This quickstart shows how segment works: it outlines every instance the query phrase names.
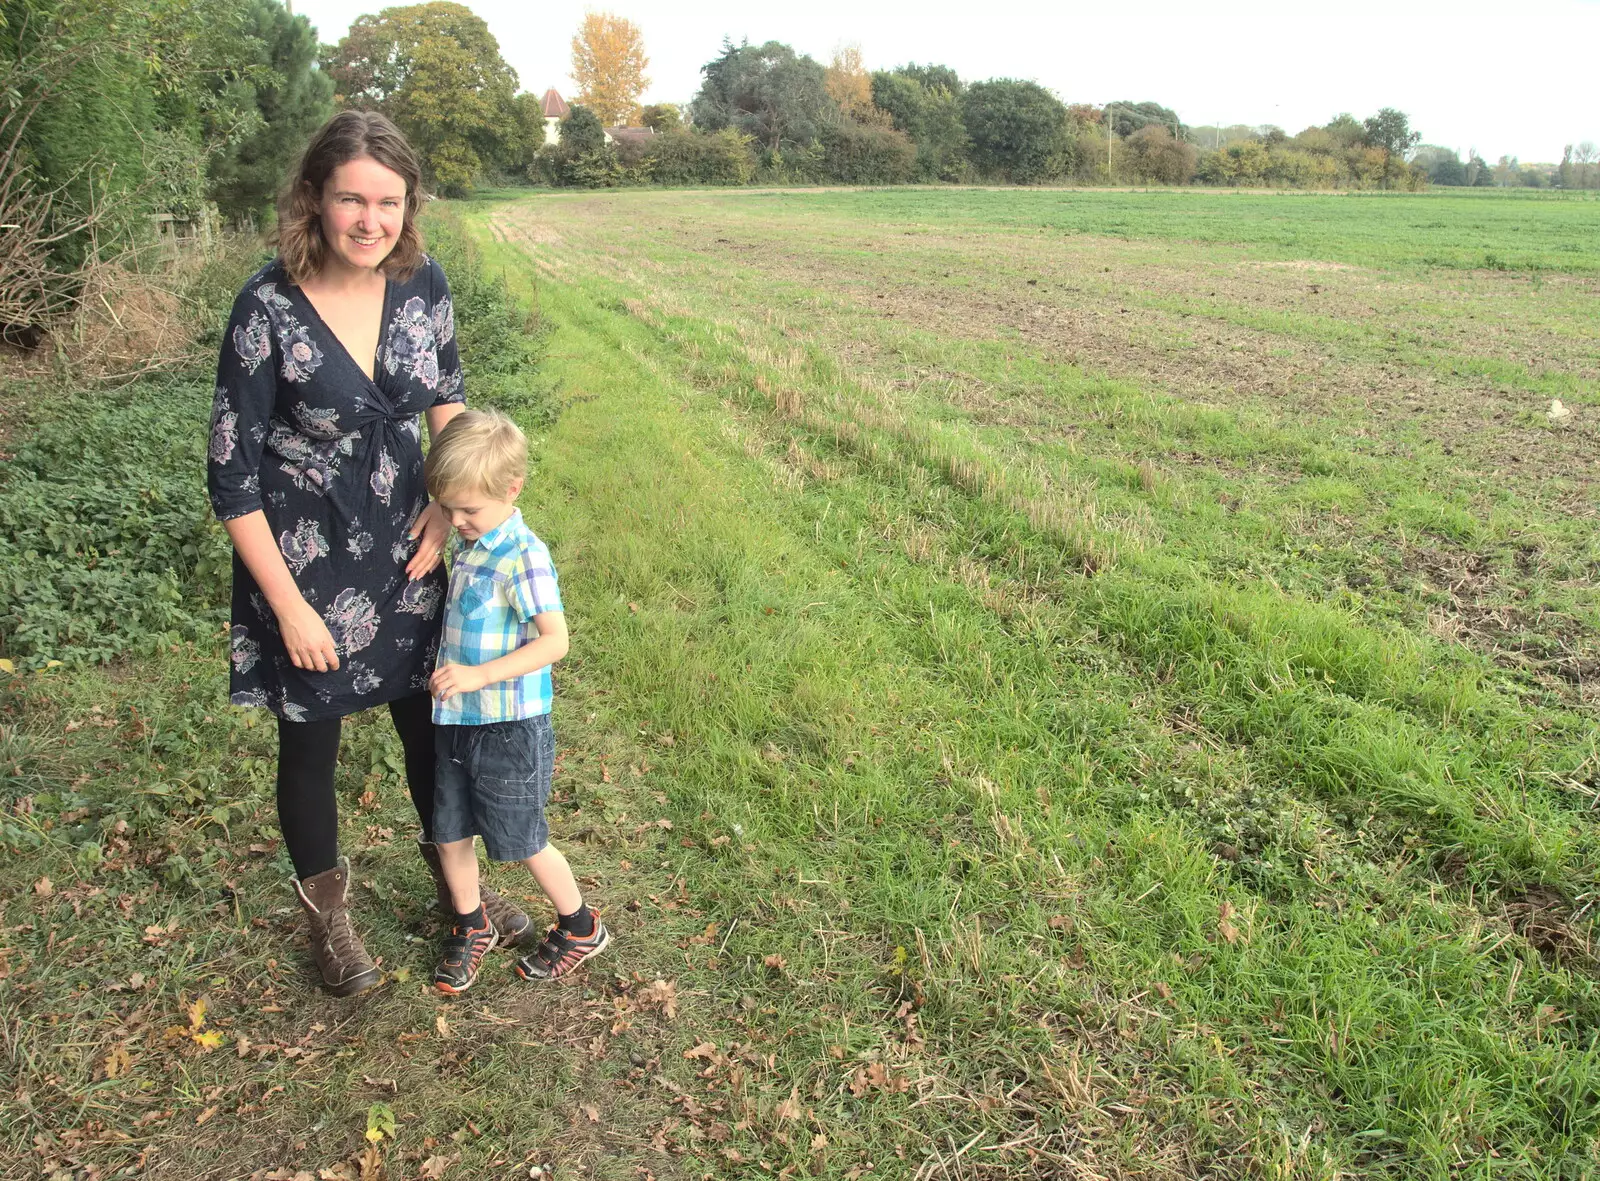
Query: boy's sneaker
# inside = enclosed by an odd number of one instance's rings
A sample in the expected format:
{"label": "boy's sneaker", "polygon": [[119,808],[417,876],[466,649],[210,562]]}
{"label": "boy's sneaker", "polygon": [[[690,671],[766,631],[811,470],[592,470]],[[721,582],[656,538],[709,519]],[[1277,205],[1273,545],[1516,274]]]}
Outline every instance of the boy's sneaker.
{"label": "boy's sneaker", "polygon": [[558,926],[551,927],[543,942],[530,954],[519,959],[513,967],[517,975],[527,981],[558,978],[567,975],[589,959],[603,951],[608,946],[611,937],[597,911],[592,911],[594,926],[590,936],[580,937]]}
{"label": "boy's sneaker", "polygon": [[445,941],[442,959],[434,971],[433,982],[437,990],[450,994],[458,994],[466,991],[476,981],[482,958],[498,944],[499,936],[493,924],[487,922],[483,928],[463,928],[456,925]]}

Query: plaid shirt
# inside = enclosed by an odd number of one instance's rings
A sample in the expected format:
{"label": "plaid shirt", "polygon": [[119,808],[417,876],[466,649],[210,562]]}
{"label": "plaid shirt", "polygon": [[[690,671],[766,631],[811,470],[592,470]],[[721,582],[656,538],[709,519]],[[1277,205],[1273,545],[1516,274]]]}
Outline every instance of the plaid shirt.
{"label": "plaid shirt", "polygon": [[[448,602],[437,663],[476,666],[516,651],[539,636],[532,619],[540,613],[563,610],[555,571],[546,545],[524,524],[519,511],[514,510],[504,523],[469,545],[455,535]],[[471,693],[459,694],[434,704],[433,719],[436,724],[481,725],[521,719],[551,712],[553,687],[548,665],[532,673],[493,684]]]}

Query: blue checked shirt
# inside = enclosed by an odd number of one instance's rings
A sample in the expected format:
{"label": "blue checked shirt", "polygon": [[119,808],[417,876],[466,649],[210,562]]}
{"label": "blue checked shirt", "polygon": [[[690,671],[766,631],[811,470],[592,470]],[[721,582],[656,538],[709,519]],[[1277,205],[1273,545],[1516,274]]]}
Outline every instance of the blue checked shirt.
{"label": "blue checked shirt", "polygon": [[[453,543],[453,564],[438,663],[476,666],[508,654],[539,637],[533,618],[540,613],[563,610],[555,571],[546,545],[524,524],[519,511],[514,510],[504,523],[469,545],[456,534]],[[433,717],[435,724],[481,725],[514,720],[550,713],[553,689],[548,665],[532,673],[489,685],[475,692],[456,695],[434,704]]]}

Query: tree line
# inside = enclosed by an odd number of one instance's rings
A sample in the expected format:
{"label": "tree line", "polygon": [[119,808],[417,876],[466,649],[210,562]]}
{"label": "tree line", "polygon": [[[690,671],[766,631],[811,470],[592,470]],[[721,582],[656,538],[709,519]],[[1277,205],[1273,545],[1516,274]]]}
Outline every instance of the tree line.
{"label": "tree line", "polygon": [[524,90],[487,23],[463,4],[443,0],[391,7],[359,18],[335,44],[319,44],[315,29],[278,0],[0,0],[0,334],[48,317],[70,299],[75,267],[139,241],[157,213],[199,226],[262,223],[271,217],[276,190],[309,132],[341,105],[380,109],[394,118],[418,147],[432,191],[459,196],[482,184],[535,183],[558,185],[959,182],[1213,185],[1415,189],[1430,184],[1600,187],[1600,154],[1590,142],[1569,148],[1561,164],[1542,169],[1421,144],[1405,113],[1387,107],[1362,121],[1344,113],[1292,136],[1275,127],[1189,127],[1172,108],[1149,100],[1069,105],[1035,82],[1009,78],[968,80],[946,65],[915,63],[869,72],[855,46],[839,50],[826,65],[778,41],[724,45],[702,68],[699,90],[684,104],[640,106],[649,61],[637,26],[607,13],[589,13],[572,39],[572,73],[580,88],[551,143],[539,96]]}

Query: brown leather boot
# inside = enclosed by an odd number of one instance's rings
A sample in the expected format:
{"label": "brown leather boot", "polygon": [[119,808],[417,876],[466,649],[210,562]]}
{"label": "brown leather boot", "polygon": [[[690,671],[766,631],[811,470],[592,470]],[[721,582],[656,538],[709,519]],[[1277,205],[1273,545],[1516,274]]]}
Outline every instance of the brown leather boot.
{"label": "brown leather boot", "polygon": [[[480,898],[490,921],[499,935],[498,946],[506,948],[515,947],[533,932],[533,924],[527,915],[484,883],[480,880]],[[436,889],[437,904],[441,912],[448,917],[453,917],[455,909],[443,872],[437,844],[418,839],[418,847],[432,875]]]}
{"label": "brown leather boot", "polygon": [[339,866],[303,880],[290,877],[308,920],[312,953],[327,991],[338,998],[365,992],[380,983],[381,975],[367,953],[349,915],[347,901],[349,882],[348,862],[341,860]]}

